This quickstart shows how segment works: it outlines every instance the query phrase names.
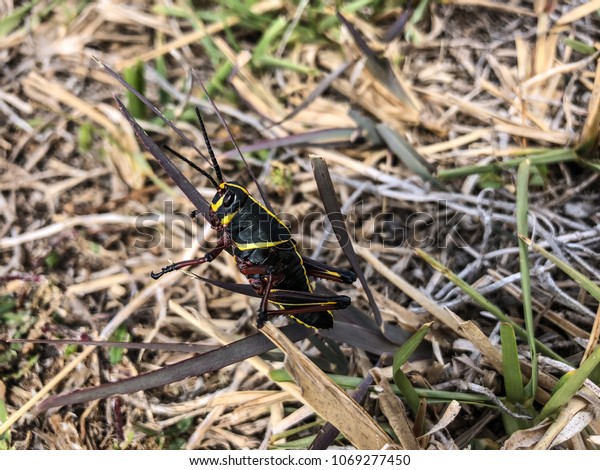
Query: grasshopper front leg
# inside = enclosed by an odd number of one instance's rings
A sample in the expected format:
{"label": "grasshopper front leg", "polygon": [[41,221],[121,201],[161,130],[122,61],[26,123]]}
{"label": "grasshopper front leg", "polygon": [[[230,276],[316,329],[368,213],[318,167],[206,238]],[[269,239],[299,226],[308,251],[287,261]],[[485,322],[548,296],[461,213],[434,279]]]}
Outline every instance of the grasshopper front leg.
{"label": "grasshopper front leg", "polygon": [[152,272],[151,277],[156,280],[165,274],[171,272],[184,268],[196,266],[204,263],[211,262],[224,250],[232,245],[231,240],[226,236],[222,236],[218,241],[215,247],[200,258],[182,261],[163,267],[160,272],[156,273]]}

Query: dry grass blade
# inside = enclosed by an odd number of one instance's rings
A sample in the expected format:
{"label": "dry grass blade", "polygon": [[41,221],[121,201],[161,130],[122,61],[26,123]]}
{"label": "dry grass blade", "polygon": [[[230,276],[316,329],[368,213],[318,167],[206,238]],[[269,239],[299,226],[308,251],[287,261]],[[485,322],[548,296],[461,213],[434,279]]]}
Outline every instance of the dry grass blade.
{"label": "dry grass blade", "polygon": [[586,400],[579,398],[573,398],[561,411],[554,422],[550,424],[544,434],[535,445],[534,449],[539,450],[550,449],[577,435],[587,427],[591,423],[594,418],[594,412],[589,409],[589,404]]}
{"label": "dry grass blade", "polygon": [[277,329],[268,323],[260,330],[286,354],[285,366],[301,389],[302,400],[309,405],[324,419],[330,422],[355,446],[359,449],[370,450],[378,450],[387,445],[393,445],[393,442],[369,414],[344,391],[336,385],[302,353]]}
{"label": "dry grass blade", "polygon": [[582,357],[582,362],[586,360],[590,355],[596,346],[599,342],[600,338],[600,304],[599,304],[591,331],[589,333],[588,343]]}
{"label": "dry grass blade", "polygon": [[375,382],[384,390],[379,398],[383,413],[386,415],[393,430],[397,437],[402,449],[411,450],[419,450],[421,447],[414,434],[413,429],[414,425],[410,422],[405,408],[400,398],[394,394],[388,381],[383,378],[379,370],[374,369],[370,372],[374,376]]}
{"label": "dry grass blade", "polygon": [[540,440],[544,435],[550,424],[549,422],[544,422],[529,429],[516,431],[507,439],[502,448],[504,450],[519,450],[532,449]]}
{"label": "dry grass blade", "polygon": [[593,155],[594,150],[598,148],[599,142],[598,133],[600,129],[600,59],[596,63],[596,68],[593,86],[592,94],[589,101],[587,117],[581,133],[579,144],[582,148],[584,156],[587,154]]}
{"label": "dry grass blade", "polygon": [[28,87],[37,92],[43,94],[47,97],[65,104],[71,107],[75,110],[84,114],[97,125],[106,130],[111,134],[116,141],[122,139],[122,131],[113,122],[100,112],[87,104],[84,100],[74,95],[58,83],[54,83],[39,75],[33,74],[23,83]]}
{"label": "dry grass blade", "polygon": [[596,10],[600,9],[600,0],[592,0],[576,7],[562,15],[556,22],[556,26],[563,26],[576,21],[581,18],[594,13]]}
{"label": "dry grass blade", "polygon": [[425,434],[422,437],[430,435],[443,429],[450,425],[457,417],[461,409],[459,402],[452,400],[437,423]]}
{"label": "dry grass blade", "polygon": [[347,61],[334,70],[325,77],[323,79],[319,84],[307,97],[304,101],[291,112],[270,126],[273,127],[281,124],[284,122],[293,118],[307,107],[317,98],[323,94],[339,76],[343,74],[354,61]]}
{"label": "dry grass blade", "polygon": [[[319,432],[312,443],[310,449],[313,450],[323,450],[328,448],[332,444],[339,434],[339,430],[331,423],[326,423],[324,427]],[[370,386],[374,383],[373,374],[368,374],[361,382],[354,392],[350,395],[360,404],[362,403],[369,392]],[[387,360],[388,355],[384,354],[379,360],[375,367],[381,366]]]}
{"label": "dry grass blade", "polygon": [[[196,43],[202,39],[213,35],[236,25],[240,22],[240,17],[232,16],[223,21],[215,23],[203,30],[199,30],[182,36],[157,48],[153,49],[138,57],[123,60],[117,65],[120,70],[134,65],[139,61],[146,62],[157,58],[188,45]],[[251,12],[258,15],[267,13],[281,9],[284,3],[280,0],[265,0],[252,6]]]}
{"label": "dry grass blade", "polygon": [[159,350],[201,353],[216,349],[216,347],[211,345],[187,344],[157,343],[126,342],[112,341],[74,340],[53,340],[49,339],[45,340],[18,340],[0,340],[0,343],[13,344],[29,344],[72,345],[91,346],[112,347],[132,349]]}
{"label": "dry grass blade", "polygon": [[571,141],[571,136],[565,132],[558,132],[555,130],[550,131],[532,128],[525,126],[513,124],[499,123],[495,125],[496,132],[505,132],[512,135],[526,138],[535,141],[547,142],[560,145],[566,145]]}
{"label": "dry grass blade", "polygon": [[0,239],[0,249],[6,249],[16,247],[26,243],[51,237],[55,235],[77,226],[92,226],[112,224],[135,226],[136,221],[136,217],[117,215],[119,214],[93,214],[93,215],[73,217],[62,222],[54,224],[26,233],[17,236],[13,236]]}
{"label": "dry grass blade", "polygon": [[484,356],[493,368],[502,374],[502,359],[499,350],[494,347],[489,340],[473,322],[461,322],[460,327],[464,332],[465,338],[469,339]]}
{"label": "dry grass blade", "polygon": [[499,2],[491,0],[444,0],[445,3],[459,5],[479,6],[480,7],[503,11],[512,13],[520,15],[531,16],[535,16],[535,14],[532,10],[503,2]]}
{"label": "dry grass blade", "polygon": [[37,392],[35,396],[27,402],[24,406],[20,407],[17,411],[10,415],[6,421],[0,424],[0,435],[1,435],[8,431],[18,420],[22,418],[50,393],[57,385],[71,374],[76,367],[80,366],[87,357],[95,351],[96,347],[94,346],[88,346],[58,374],[45,384],[43,388]]}
{"label": "dry grass blade", "polygon": [[442,308],[434,301],[429,298],[418,289],[388,268],[382,263],[376,257],[373,253],[366,249],[358,247],[357,253],[366,260],[371,266],[402,291],[420,305],[424,307],[432,316],[460,335],[460,326],[455,316],[448,310]]}

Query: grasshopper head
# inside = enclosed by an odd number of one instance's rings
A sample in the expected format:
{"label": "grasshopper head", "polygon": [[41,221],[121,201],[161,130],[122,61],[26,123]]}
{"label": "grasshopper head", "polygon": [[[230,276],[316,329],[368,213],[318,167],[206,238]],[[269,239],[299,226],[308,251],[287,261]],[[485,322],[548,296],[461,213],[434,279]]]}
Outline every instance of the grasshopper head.
{"label": "grasshopper head", "polygon": [[219,185],[218,190],[211,203],[211,209],[217,219],[223,226],[227,226],[247,201],[249,195],[246,189],[242,186],[234,182],[224,182]]}

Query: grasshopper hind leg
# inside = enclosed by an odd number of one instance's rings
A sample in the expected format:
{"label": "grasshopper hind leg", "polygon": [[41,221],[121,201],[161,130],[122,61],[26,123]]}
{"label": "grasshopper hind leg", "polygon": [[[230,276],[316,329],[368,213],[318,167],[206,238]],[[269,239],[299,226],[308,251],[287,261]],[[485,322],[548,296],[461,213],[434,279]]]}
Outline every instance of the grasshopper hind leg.
{"label": "grasshopper hind leg", "polygon": [[[272,266],[258,265],[244,265],[239,267],[241,273],[246,275],[252,287],[261,297],[261,302],[258,310],[257,323],[257,328],[261,329],[269,318],[276,315],[283,315],[288,316],[305,326],[317,329],[329,329],[333,327],[333,311],[348,307],[352,300],[345,295],[333,296],[320,295],[310,292],[274,288],[281,280],[283,276],[274,274]],[[269,301],[281,310],[268,310]]]}
{"label": "grasshopper hind leg", "polygon": [[343,309],[349,306],[351,302],[350,298],[344,295],[332,296],[324,296],[319,294],[279,290],[272,290],[271,295],[269,300],[280,308],[281,310],[269,311],[267,315],[286,315],[305,326],[317,329],[328,329],[332,328],[334,324],[332,311]]}

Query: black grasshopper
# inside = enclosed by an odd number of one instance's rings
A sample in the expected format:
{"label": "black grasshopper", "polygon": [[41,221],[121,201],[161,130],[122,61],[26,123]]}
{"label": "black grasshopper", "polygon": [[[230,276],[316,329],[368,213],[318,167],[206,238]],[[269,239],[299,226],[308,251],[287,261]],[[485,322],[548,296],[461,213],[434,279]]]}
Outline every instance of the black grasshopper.
{"label": "black grasshopper", "polygon": [[[325,296],[313,294],[309,277],[322,278],[350,284],[356,280],[356,273],[327,265],[300,254],[288,228],[279,218],[256,199],[239,183],[225,181],[213,151],[204,125],[198,109],[197,114],[213,168],[216,174],[216,179],[180,154],[169,149],[176,156],[204,175],[216,189],[216,193],[210,205],[209,222],[218,234],[218,240],[215,248],[200,258],[178,262],[165,267],[159,273],[151,273],[154,280],[166,273],[212,261],[223,251],[227,251],[234,256],[240,272],[247,277],[250,285],[261,298],[257,324],[259,329],[270,315],[288,315],[304,325],[316,328],[330,328],[334,325],[331,310],[343,309],[351,303],[348,296]],[[275,311],[266,310],[268,301],[281,308]]]}
{"label": "black grasshopper", "polygon": [[[121,102],[115,98],[122,112],[146,148],[160,163],[198,209],[205,216],[218,235],[217,245],[202,257],[178,262],[165,267],[159,273],[151,273],[154,279],[178,269],[192,267],[214,260],[222,251],[226,251],[235,257],[239,270],[247,278],[252,289],[251,293],[261,298],[257,322],[258,329],[273,315],[287,315],[303,325],[319,329],[333,327],[333,316],[331,311],[345,308],[351,304],[348,296],[326,296],[313,293],[310,278],[321,278],[351,284],[357,279],[355,272],[330,266],[300,254],[288,228],[275,214],[251,195],[245,187],[238,183],[225,181],[209,140],[205,127],[198,108],[196,112],[216,179],[191,161],[167,147],[170,152],[206,177],[215,188],[216,194],[209,205],[175,167],[162,151],[144,132]],[[201,155],[200,151],[167,119],[145,98],[108,67],[100,64],[105,70],[139,98]],[[238,285],[203,279],[212,284],[242,293]],[[277,306],[280,310],[267,310],[268,301]]]}

